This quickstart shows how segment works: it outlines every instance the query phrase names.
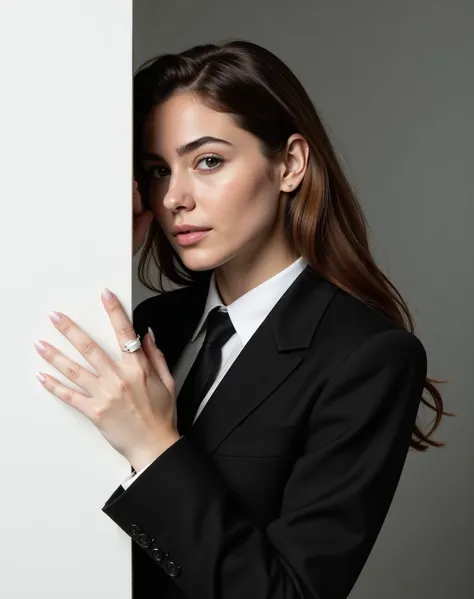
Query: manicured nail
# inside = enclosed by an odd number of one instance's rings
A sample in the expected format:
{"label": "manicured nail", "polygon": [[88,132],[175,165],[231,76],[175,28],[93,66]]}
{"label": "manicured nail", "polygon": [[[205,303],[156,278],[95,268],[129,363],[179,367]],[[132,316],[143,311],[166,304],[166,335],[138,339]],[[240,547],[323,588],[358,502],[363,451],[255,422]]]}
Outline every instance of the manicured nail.
{"label": "manicured nail", "polygon": [[47,382],[46,381],[46,377],[42,374],[40,372],[36,372],[36,376],[41,383]]}
{"label": "manicured nail", "polygon": [[61,315],[57,312],[56,311],[52,311],[48,313],[48,314],[51,320],[55,323],[59,323],[61,319]]}
{"label": "manicured nail", "polygon": [[156,342],[154,334],[151,328],[149,326],[148,328],[148,332],[150,335],[152,339],[154,344],[156,345]]}
{"label": "manicured nail", "polygon": [[41,341],[37,340],[35,342],[34,340],[34,345],[38,351],[43,352],[46,348],[46,346]]}
{"label": "manicured nail", "polygon": [[113,299],[114,295],[108,288],[104,288],[103,292],[102,293],[103,298],[107,301],[109,301]]}

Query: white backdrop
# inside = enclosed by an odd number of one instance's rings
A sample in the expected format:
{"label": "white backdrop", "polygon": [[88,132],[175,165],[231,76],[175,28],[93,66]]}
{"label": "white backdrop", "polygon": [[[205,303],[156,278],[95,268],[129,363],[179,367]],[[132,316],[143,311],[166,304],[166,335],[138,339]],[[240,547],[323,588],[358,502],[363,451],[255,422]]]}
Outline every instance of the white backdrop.
{"label": "white backdrop", "polygon": [[67,381],[35,352],[32,341],[43,338],[83,365],[88,364],[51,324],[46,312],[54,309],[67,313],[117,359],[121,355],[99,295],[104,285],[115,291],[131,314],[131,200],[132,0],[2,0],[0,4],[0,71],[2,76],[0,102],[0,182],[2,207],[0,229],[2,319],[0,361],[2,415],[0,419],[1,492],[0,497],[0,597],[7,599],[109,597],[130,598],[130,539],[100,510],[106,500],[129,472],[129,464],[105,440],[88,420],[41,387],[35,376],[35,370],[45,371]]}

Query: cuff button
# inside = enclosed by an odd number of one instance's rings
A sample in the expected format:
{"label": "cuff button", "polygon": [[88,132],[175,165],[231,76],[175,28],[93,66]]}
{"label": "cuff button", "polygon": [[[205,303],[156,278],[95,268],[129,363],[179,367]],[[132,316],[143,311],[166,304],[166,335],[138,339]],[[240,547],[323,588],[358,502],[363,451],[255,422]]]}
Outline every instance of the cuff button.
{"label": "cuff button", "polygon": [[167,570],[168,573],[170,577],[178,577],[181,571],[181,567],[173,561],[169,561],[166,566]]}
{"label": "cuff button", "polygon": [[132,524],[129,529],[130,536],[133,538],[137,537],[142,532],[140,527],[135,524]]}
{"label": "cuff button", "polygon": [[164,551],[159,548],[154,548],[152,551],[152,556],[155,561],[159,563],[161,563],[163,559],[164,555]]}
{"label": "cuff button", "polygon": [[144,533],[140,534],[139,534],[136,539],[137,543],[142,547],[146,548],[150,546],[150,540],[148,536]]}

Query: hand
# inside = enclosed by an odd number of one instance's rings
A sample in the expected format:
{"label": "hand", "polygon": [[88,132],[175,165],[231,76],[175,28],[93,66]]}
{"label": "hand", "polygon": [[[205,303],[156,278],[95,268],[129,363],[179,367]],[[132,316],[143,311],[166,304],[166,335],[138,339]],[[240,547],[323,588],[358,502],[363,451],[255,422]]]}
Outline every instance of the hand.
{"label": "hand", "polygon": [[135,256],[141,248],[144,242],[145,237],[150,225],[155,217],[150,210],[144,210],[143,203],[138,188],[137,182],[134,179],[133,196],[133,256]]}
{"label": "hand", "polygon": [[[52,376],[46,375],[43,386],[54,395],[78,410],[94,423],[109,443],[130,462],[137,472],[157,457],[181,437],[177,431],[175,383],[169,371],[163,354],[154,344],[150,335],[146,333],[140,349],[132,353],[124,352],[121,361],[115,361],[71,320],[65,314],[60,314],[60,320],[56,324],[50,315],[54,325],[72,344],[96,370],[96,374],[72,361],[51,345],[43,342],[43,350],[35,343],[36,348],[43,358],[70,380],[85,391],[87,396],[62,384]],[[102,300],[116,334],[121,348],[128,341],[134,339],[137,335],[118,298],[114,295],[109,299],[103,293]]]}

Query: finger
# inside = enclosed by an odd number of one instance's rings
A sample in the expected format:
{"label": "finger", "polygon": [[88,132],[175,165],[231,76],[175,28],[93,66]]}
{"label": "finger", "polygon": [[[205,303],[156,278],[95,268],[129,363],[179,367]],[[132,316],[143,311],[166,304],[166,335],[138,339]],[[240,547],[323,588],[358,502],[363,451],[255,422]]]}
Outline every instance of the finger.
{"label": "finger", "polygon": [[143,212],[149,212],[149,210],[146,210],[144,205],[142,199],[141,195],[138,189],[138,186],[136,182],[134,182],[133,195],[133,214],[135,215],[139,214]]}
{"label": "finger", "polygon": [[138,190],[137,184],[135,180],[134,182],[133,193],[133,212],[134,214],[138,213],[142,211],[142,207],[141,196]]}
{"label": "finger", "polygon": [[[133,326],[122,305],[116,296],[106,288],[102,294],[102,299],[103,303],[115,332],[117,339],[121,349],[129,341],[136,339],[137,335]],[[129,356],[134,356],[136,360],[137,355],[142,354],[141,348],[133,353],[123,352]]]}
{"label": "finger", "polygon": [[75,323],[68,317],[61,313],[56,313],[61,318],[57,322],[50,316],[51,320],[56,328],[64,335],[79,352],[97,371],[100,375],[106,368],[110,368],[112,361],[105,351]]}
{"label": "finger", "polygon": [[82,394],[62,384],[55,378],[45,373],[36,373],[39,379],[39,375],[44,378],[44,381],[40,380],[42,386],[64,402],[70,405],[92,420],[93,416],[94,416],[90,399]]}
{"label": "finger", "polygon": [[91,394],[97,385],[97,377],[92,373],[64,355],[53,346],[43,341],[34,344],[39,354],[49,363],[65,376],[69,380]]}

